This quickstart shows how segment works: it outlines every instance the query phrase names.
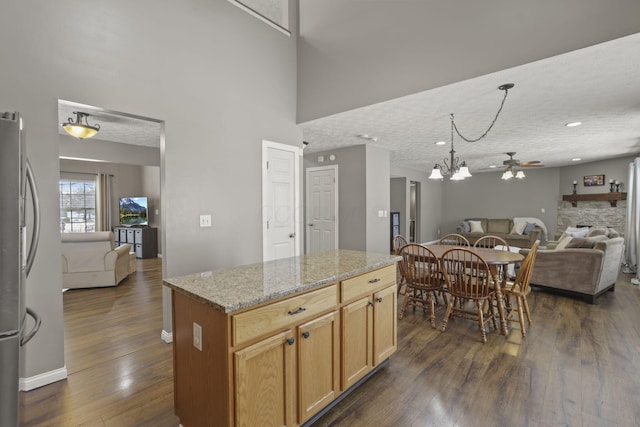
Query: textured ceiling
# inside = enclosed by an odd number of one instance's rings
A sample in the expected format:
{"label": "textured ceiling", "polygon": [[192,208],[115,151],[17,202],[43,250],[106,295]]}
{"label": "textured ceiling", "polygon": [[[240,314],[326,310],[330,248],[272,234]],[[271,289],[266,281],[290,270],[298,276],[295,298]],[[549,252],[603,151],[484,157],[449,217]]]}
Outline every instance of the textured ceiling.
{"label": "textured ceiling", "polygon": [[[75,122],[76,118],[75,111],[84,112],[90,114],[88,121],[89,125],[99,124],[100,128],[99,133],[93,138],[102,140],[123,143],[160,148],[161,122],[156,120],[132,115],[130,114],[107,111],[100,108],[62,100],[58,100],[58,115],[59,123],[67,122],[70,117]],[[61,126],[59,126],[59,133],[72,139]]]}
{"label": "textured ceiling", "polygon": [[[485,170],[492,165],[502,166],[506,152],[513,151],[517,153],[514,157],[522,161],[540,160],[547,167],[557,167],[572,164],[571,158],[580,157],[582,162],[640,154],[640,33],[609,42],[442,87],[333,115],[301,124],[305,141],[309,142],[304,153],[331,150],[364,143],[391,151],[392,165],[428,170],[449,155],[451,139],[450,113],[454,114],[457,127],[466,138],[476,138],[486,130],[499,107],[504,93],[496,88],[504,83],[514,83],[515,87],[510,91],[501,115],[490,133],[479,142],[468,143],[455,136],[454,141],[456,155],[467,162],[472,173]],[[583,126],[568,128],[565,123],[583,121]],[[363,134],[378,140],[366,140],[357,136]],[[435,145],[435,141],[447,141],[447,145]]]}

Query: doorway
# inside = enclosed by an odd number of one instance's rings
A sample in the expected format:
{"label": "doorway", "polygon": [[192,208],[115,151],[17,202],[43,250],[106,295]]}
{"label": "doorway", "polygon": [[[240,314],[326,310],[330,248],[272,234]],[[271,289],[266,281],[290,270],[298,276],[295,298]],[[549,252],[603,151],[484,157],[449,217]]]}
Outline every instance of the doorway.
{"label": "doorway", "polygon": [[298,215],[300,203],[299,187],[300,165],[300,148],[294,146],[267,141],[263,141],[263,178],[262,182],[263,216],[263,261],[272,260],[299,255],[299,222]]}
{"label": "doorway", "polygon": [[413,243],[420,241],[420,182],[415,181],[411,181],[410,184],[409,216],[409,241]]}
{"label": "doorway", "polygon": [[339,248],[338,237],[338,165],[325,166],[308,168],[306,170],[306,253],[315,253]]}

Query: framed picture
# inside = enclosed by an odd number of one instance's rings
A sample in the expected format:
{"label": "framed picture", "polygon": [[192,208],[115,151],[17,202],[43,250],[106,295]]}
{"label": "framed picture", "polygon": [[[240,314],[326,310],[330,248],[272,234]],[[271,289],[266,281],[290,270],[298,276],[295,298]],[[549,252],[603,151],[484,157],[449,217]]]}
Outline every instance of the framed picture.
{"label": "framed picture", "polygon": [[583,179],[583,185],[586,186],[600,186],[605,184],[605,176],[604,174],[602,175],[592,175],[584,176]]}

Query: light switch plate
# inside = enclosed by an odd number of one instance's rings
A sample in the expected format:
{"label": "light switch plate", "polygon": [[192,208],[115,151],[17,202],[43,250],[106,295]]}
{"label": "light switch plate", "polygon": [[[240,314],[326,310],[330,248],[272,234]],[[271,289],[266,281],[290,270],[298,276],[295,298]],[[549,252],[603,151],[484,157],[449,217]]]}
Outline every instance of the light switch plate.
{"label": "light switch plate", "polygon": [[193,322],[193,346],[196,348],[200,351],[202,351],[202,326],[195,322]]}
{"label": "light switch plate", "polygon": [[210,227],[212,226],[211,221],[211,215],[200,215],[200,227]]}

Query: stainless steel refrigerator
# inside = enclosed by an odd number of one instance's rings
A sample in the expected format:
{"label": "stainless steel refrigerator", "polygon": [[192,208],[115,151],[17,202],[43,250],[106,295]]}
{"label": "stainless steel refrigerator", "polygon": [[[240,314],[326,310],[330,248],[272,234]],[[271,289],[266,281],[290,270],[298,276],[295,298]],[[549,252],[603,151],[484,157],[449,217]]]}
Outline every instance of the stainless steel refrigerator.
{"label": "stainless steel refrigerator", "polygon": [[[36,253],[39,231],[39,210],[37,192],[32,171],[26,156],[26,152],[22,119],[19,113],[0,113],[0,426],[18,426],[19,398],[20,348],[25,345],[35,334],[40,326],[41,320],[39,316],[25,305],[25,294],[26,278],[31,268]],[[27,316],[33,317],[34,321],[30,331],[26,332]],[[26,208],[32,205],[29,215]],[[26,224],[28,216],[30,224]]]}

